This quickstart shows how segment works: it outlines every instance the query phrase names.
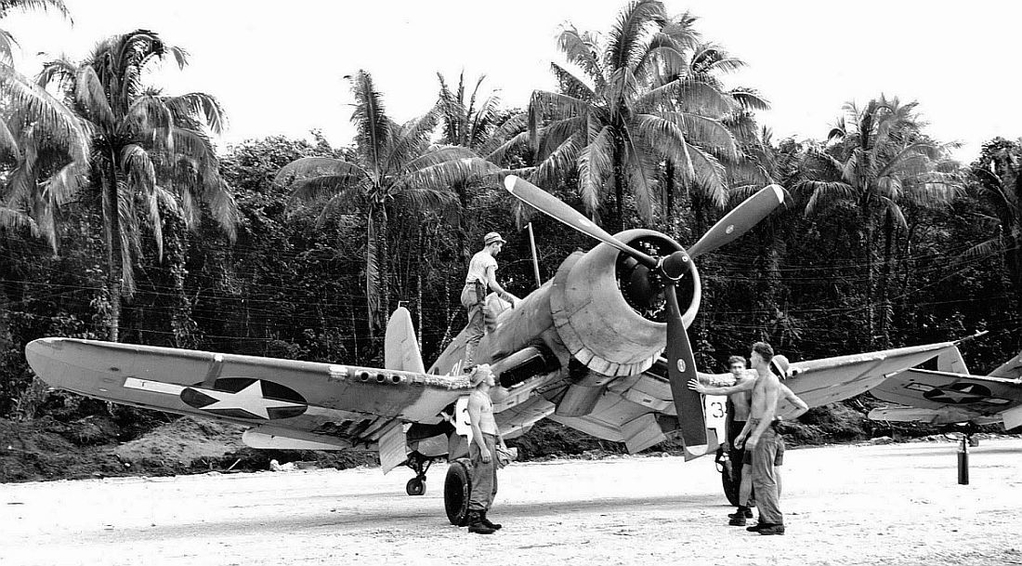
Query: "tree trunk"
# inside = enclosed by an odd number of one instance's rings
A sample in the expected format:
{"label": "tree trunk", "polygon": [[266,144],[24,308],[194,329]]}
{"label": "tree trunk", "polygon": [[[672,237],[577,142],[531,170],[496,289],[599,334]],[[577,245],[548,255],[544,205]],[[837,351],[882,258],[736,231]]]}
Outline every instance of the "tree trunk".
{"label": "tree trunk", "polygon": [[381,220],[379,234],[380,242],[379,246],[380,258],[380,278],[381,304],[379,321],[384,321],[391,311],[390,308],[390,269],[389,246],[389,227],[387,211],[385,207],[381,207]]}
{"label": "tree trunk", "polygon": [[884,252],[878,288],[880,301],[879,328],[880,347],[886,349],[890,347],[890,324],[893,319],[893,315],[889,293],[889,282],[891,271],[893,238],[895,229],[892,214],[887,210],[884,220]]}
{"label": "tree trunk", "polygon": [[456,229],[458,242],[458,251],[461,256],[466,272],[472,255],[467,245],[467,231],[465,225],[465,215],[468,214],[468,188],[466,184],[462,182],[458,182],[452,185],[458,196],[461,209],[458,218],[458,224]]}
{"label": "tree trunk", "polygon": [[874,289],[875,284],[873,248],[874,236],[874,229],[869,211],[868,197],[861,211],[860,223],[865,228],[864,237],[864,260],[866,276],[865,297],[866,333],[864,346],[871,349],[875,348],[876,324],[876,307],[874,303],[875,294]]}
{"label": "tree trunk", "polygon": [[624,175],[624,169],[622,161],[622,154],[619,140],[615,140],[614,157],[613,155],[614,162],[613,169],[614,173],[615,195],[615,217],[612,225],[615,232],[619,232],[623,230],[623,211]]}
{"label": "tree trunk", "polygon": [[677,224],[675,220],[675,176],[675,168],[672,162],[668,159],[665,166],[665,214],[668,225],[671,227],[671,233],[676,239],[678,236]]}
{"label": "tree trunk", "polygon": [[[9,323],[9,304],[7,292],[7,281],[14,278],[9,276],[10,266],[11,259],[4,259],[0,264],[0,352],[1,352],[12,345],[12,340]],[[5,245],[3,240],[0,238],[0,257],[7,258],[13,257]]]}
{"label": "tree trunk", "polygon": [[425,254],[424,244],[426,239],[425,236],[425,223],[420,224],[418,248],[419,252],[417,260],[416,278],[417,294],[416,300],[417,310],[417,338],[420,350],[421,351],[423,340],[423,312],[424,308],[422,286],[423,258]]}
{"label": "tree trunk", "polygon": [[111,151],[111,164],[103,194],[103,212],[105,220],[105,236],[107,268],[107,299],[109,303],[109,310],[107,314],[107,339],[112,342],[117,342],[119,338],[119,329],[121,313],[121,299],[123,279],[122,275],[123,267],[121,232],[119,213],[119,193],[116,166],[116,155]]}

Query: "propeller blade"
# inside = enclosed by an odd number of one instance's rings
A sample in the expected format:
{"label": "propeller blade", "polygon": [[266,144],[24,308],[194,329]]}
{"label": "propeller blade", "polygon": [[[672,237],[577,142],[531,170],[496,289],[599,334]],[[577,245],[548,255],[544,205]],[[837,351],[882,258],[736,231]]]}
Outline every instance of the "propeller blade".
{"label": "propeller blade", "polygon": [[716,249],[738,238],[767,216],[784,201],[784,191],[779,185],[773,184],[762,189],[741,203],[722,218],[708,231],[688,250],[689,256],[693,258]]}
{"label": "propeller blade", "polygon": [[555,197],[531,183],[514,175],[508,175],[504,181],[505,188],[515,197],[545,214],[595,239],[612,246],[634,258],[651,269],[657,267],[657,260],[646,254],[627,245],[608,233],[577,211]]}
{"label": "propeller blade", "polygon": [[697,378],[694,356],[680,310],[674,285],[666,285],[665,292],[668,307],[666,356],[668,368],[668,373],[683,440],[687,451],[696,456],[704,454],[708,447],[706,428],[702,397],[699,393],[688,388],[688,380]]}

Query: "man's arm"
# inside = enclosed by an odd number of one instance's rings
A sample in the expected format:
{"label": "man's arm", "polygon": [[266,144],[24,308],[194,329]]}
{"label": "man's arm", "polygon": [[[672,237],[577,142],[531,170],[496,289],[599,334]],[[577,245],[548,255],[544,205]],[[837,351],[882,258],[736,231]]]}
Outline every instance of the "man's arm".
{"label": "man's arm", "polygon": [[736,449],[741,449],[747,436],[751,432],[752,428],[753,419],[748,419],[740,432],[735,439],[732,440],[733,444]]}
{"label": "man's arm", "polygon": [[697,374],[697,378],[699,382],[707,386],[714,387],[728,387],[735,384],[737,380],[729,373],[724,374]]}
{"label": "man's arm", "polygon": [[796,406],[796,411],[787,417],[788,420],[795,420],[809,410],[809,406],[800,398],[790,390],[790,388],[783,384],[780,384],[780,393],[784,398]]}
{"label": "man's arm", "polygon": [[469,397],[467,409],[469,414],[470,426],[472,433],[474,443],[479,447],[482,460],[485,464],[491,460],[491,455],[486,445],[479,423],[481,416],[481,402],[474,394]]}
{"label": "man's arm", "polygon": [[509,302],[514,306],[521,300],[519,298],[503,289],[503,288],[496,279],[496,267],[492,265],[486,268],[486,272],[489,283],[490,290],[496,293],[502,299]]}
{"label": "man's arm", "polygon": [[705,395],[729,395],[740,392],[752,390],[755,384],[755,380],[749,380],[732,386],[722,387],[711,387],[701,384],[698,378],[692,378],[688,384],[689,388]]}

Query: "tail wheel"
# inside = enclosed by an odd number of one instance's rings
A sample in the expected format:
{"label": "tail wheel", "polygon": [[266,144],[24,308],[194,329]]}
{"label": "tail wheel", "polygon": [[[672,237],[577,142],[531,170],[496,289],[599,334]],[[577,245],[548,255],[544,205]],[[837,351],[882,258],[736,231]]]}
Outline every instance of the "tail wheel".
{"label": "tail wheel", "polygon": [[406,485],[406,493],[411,496],[419,496],[424,494],[426,489],[424,478],[415,477],[409,480]]}
{"label": "tail wheel", "polygon": [[445,481],[444,492],[444,502],[447,516],[452,525],[460,526],[466,526],[471,489],[470,461],[466,458],[461,458],[450,462]]}

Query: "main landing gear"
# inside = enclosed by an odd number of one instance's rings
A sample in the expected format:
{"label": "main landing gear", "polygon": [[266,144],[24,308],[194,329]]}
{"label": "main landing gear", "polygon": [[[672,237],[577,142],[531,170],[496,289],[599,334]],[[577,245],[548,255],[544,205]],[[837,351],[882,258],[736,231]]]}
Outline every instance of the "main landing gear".
{"label": "main landing gear", "polygon": [[404,465],[410,468],[416,475],[407,482],[406,487],[406,493],[411,496],[420,496],[424,494],[426,490],[426,472],[432,464],[434,460],[425,456],[418,452],[413,452],[408,455],[408,459],[405,461]]}
{"label": "main landing gear", "polygon": [[733,464],[730,460],[726,452],[722,447],[718,447],[714,461],[718,471],[721,474],[723,490],[727,499],[731,505],[738,506],[739,494],[739,482],[735,481],[733,469]]}

